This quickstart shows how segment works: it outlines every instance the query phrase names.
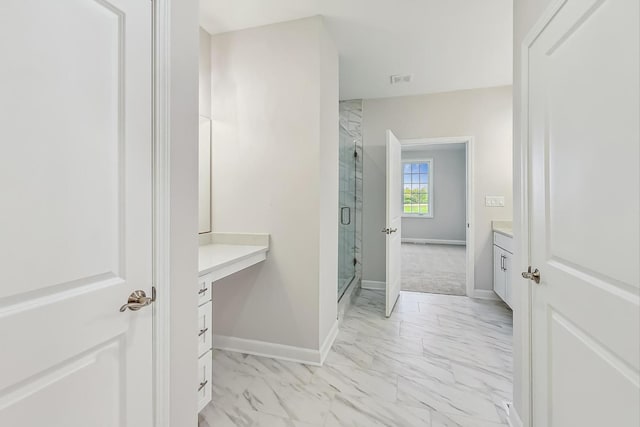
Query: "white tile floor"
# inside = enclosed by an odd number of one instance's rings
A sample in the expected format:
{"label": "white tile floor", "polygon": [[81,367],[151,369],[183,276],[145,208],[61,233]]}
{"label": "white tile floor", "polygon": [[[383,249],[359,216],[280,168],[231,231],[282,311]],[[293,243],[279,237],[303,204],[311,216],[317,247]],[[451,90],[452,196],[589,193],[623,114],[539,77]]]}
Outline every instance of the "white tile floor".
{"label": "white tile floor", "polygon": [[491,427],[507,425],[504,401],[511,401],[512,378],[511,311],[501,303],[472,300],[467,297],[403,292],[392,317],[388,319],[383,316],[384,293],[363,290],[350,310],[346,314],[337,339],[323,367],[313,367],[295,363],[220,351],[214,351],[213,401],[200,414],[199,427],[245,426],[249,427],[310,426],[391,427]]}

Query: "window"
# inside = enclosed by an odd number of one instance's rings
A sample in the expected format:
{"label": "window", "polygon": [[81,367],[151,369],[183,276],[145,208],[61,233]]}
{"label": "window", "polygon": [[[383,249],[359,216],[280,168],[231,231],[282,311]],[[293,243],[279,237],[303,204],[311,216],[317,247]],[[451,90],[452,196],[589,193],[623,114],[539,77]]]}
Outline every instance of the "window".
{"label": "window", "polygon": [[416,160],[408,162],[403,162],[403,215],[408,216],[418,216],[433,217],[433,208],[432,193],[433,184],[432,159]]}

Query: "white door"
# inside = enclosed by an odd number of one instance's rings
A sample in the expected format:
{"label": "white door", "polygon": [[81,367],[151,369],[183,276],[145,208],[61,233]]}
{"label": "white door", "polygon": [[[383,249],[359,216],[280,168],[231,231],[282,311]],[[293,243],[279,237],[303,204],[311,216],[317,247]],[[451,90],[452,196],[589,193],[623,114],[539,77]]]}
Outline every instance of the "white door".
{"label": "white door", "polygon": [[119,312],[131,292],[137,289],[152,293],[152,145],[151,132],[152,90],[151,45],[152,3],[147,0],[1,0],[0,9],[0,241],[0,426],[23,427],[152,426],[152,309]]}
{"label": "white door", "polygon": [[401,228],[402,204],[401,157],[401,146],[399,141],[392,131],[386,130],[386,137],[386,225],[384,230],[386,237],[386,317],[390,316],[399,296],[401,280]]}
{"label": "white door", "polygon": [[531,36],[528,51],[528,106],[530,263],[541,275],[540,284],[518,280],[518,286],[532,286],[533,309],[532,318],[533,419],[534,426],[637,427],[640,423],[640,309],[640,229],[640,183],[639,6],[638,0],[570,0],[554,3],[560,9],[539,25],[542,30]]}

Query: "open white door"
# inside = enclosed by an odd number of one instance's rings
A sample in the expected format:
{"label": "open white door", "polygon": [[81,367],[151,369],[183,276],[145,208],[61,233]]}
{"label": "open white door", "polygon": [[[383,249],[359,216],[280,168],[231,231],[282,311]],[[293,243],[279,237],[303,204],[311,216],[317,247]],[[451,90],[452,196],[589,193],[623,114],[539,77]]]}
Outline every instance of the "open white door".
{"label": "open white door", "polygon": [[152,2],[137,0],[2,0],[0,7],[0,145],[0,192],[1,196],[0,257],[0,426],[23,427],[152,426],[152,308],[118,311],[134,290],[152,292]]}
{"label": "open white door", "polygon": [[386,130],[386,137],[386,225],[383,231],[386,235],[386,317],[390,316],[399,296],[401,280],[401,235],[402,197],[401,190],[402,186],[401,175],[401,144],[391,130]]}
{"label": "open white door", "polygon": [[530,286],[532,294],[532,339],[533,425],[552,427],[599,427],[603,426],[636,427],[640,424],[640,223],[640,94],[639,0],[571,0],[555,3],[525,47],[526,77],[522,87],[528,88],[527,138],[529,147],[529,198],[530,262],[533,270],[539,269],[539,284],[534,275],[525,273],[531,280],[519,280],[519,286]]}

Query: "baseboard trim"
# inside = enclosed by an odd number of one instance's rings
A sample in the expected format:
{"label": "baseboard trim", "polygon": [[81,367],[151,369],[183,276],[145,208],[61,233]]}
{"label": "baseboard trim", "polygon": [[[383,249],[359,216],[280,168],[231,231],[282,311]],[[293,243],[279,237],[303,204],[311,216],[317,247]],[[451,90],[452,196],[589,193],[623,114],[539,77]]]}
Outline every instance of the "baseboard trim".
{"label": "baseboard trim", "polygon": [[339,324],[338,319],[336,319],[320,348],[320,365],[322,365],[326,359],[329,353],[338,334],[339,330]]}
{"label": "baseboard trim", "polygon": [[361,287],[362,289],[373,290],[385,290],[386,288],[386,282],[378,281],[362,280],[361,283]]}
{"label": "baseboard trim", "polygon": [[338,331],[336,322],[323,345],[322,351],[299,347],[267,342],[220,335],[214,335],[213,340],[214,348],[222,350],[242,353],[300,363],[316,366],[322,366],[323,358],[322,352],[328,352]]}
{"label": "baseboard trim", "polygon": [[473,298],[489,300],[500,300],[499,296],[492,290],[475,289],[472,296]]}
{"label": "baseboard trim", "polygon": [[401,241],[403,243],[426,244],[436,244],[459,245],[466,245],[466,242],[462,240],[455,240],[433,239],[409,238],[402,238]]}
{"label": "baseboard trim", "polygon": [[508,406],[508,422],[510,427],[523,427],[523,423],[516,410],[512,403],[511,402]]}

